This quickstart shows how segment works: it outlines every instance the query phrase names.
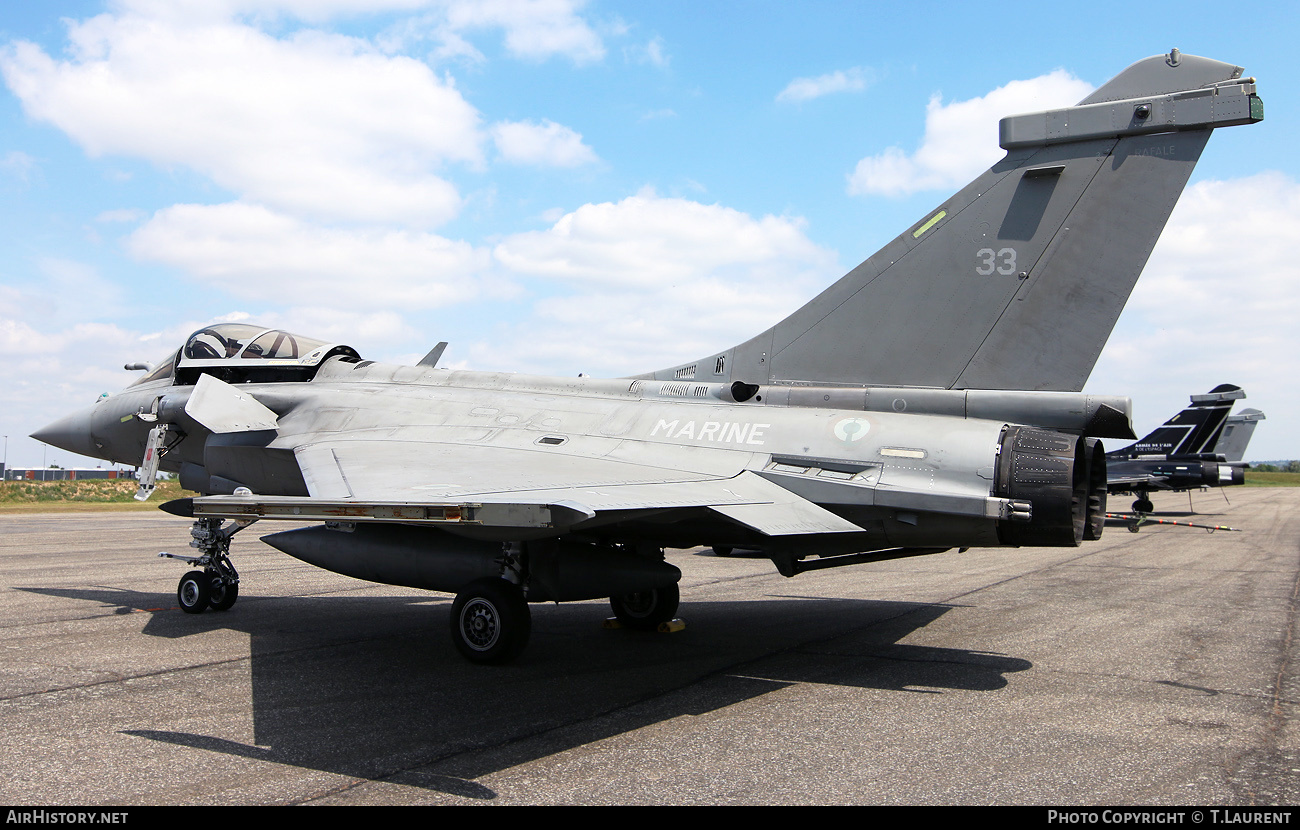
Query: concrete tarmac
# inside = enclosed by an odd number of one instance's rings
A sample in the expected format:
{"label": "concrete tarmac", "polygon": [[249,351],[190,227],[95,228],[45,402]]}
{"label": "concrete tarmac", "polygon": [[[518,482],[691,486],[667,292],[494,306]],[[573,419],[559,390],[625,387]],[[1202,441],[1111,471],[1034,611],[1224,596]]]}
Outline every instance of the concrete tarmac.
{"label": "concrete tarmac", "polygon": [[15,805],[249,804],[825,804],[1274,805],[1300,802],[1296,618],[1300,571],[1300,489],[1237,488],[1193,495],[1157,495],[1156,509],[1173,518],[1242,527],[1238,534],[1176,527],[1108,528],[1102,540],[1078,548],[973,550],[782,577],[766,559],[716,556],[706,549],[668,552],[682,571],[684,632],[651,634],[601,628],[609,605],[599,602],[533,606],[533,640],[519,661],[505,667],[475,667],[459,657],[447,635],[450,596],[360,582],[310,567],[257,542],[257,535],[289,528],[268,522],[237,535],[231,552],[242,577],[240,601],[230,611],[188,615],[178,610],[174,591],[185,565],[154,556],[160,549],[189,554],[188,522],[161,513],[0,515],[0,735],[0,803]]}

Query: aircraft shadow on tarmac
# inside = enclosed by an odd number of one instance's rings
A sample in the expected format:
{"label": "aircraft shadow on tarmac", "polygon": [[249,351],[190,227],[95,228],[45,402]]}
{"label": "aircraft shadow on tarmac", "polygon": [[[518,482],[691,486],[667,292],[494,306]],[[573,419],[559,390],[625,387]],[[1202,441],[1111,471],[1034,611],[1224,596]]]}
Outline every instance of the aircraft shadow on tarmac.
{"label": "aircraft shadow on tarmac", "polygon": [[[744,602],[687,602],[681,608],[688,628],[672,635],[600,629],[609,607],[592,603],[534,607],[534,633],[527,656],[510,666],[486,667],[463,662],[444,635],[450,600],[444,597],[242,597],[236,608],[224,613],[183,614],[168,595],[109,589],[20,588],[27,591],[105,604],[120,614],[150,612],[143,634],[170,639],[227,628],[250,636],[253,743],[162,729],[127,730],[125,734],[187,747],[481,799],[496,797],[473,778],[684,715],[702,715],[806,681],[932,695],[948,690],[992,691],[1006,686],[1005,674],[1031,668],[1027,660],[982,652],[911,645],[899,641],[940,618],[951,606],[917,603],[793,597]],[[246,702],[212,699],[213,709],[246,707]]]}

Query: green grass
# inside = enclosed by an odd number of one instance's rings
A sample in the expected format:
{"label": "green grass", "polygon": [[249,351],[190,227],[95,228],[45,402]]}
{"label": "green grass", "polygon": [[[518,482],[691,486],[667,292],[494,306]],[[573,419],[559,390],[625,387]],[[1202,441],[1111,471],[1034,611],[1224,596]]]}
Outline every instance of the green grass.
{"label": "green grass", "polygon": [[71,481],[0,481],[0,512],[21,512],[87,510],[152,510],[165,501],[193,494],[183,490],[176,480],[159,482],[156,491],[147,502],[138,502],[133,498],[139,484],[130,479],[102,480]]}
{"label": "green grass", "polygon": [[1300,487],[1300,473],[1290,472],[1259,472],[1249,469],[1245,470],[1245,486],[1286,487]]}

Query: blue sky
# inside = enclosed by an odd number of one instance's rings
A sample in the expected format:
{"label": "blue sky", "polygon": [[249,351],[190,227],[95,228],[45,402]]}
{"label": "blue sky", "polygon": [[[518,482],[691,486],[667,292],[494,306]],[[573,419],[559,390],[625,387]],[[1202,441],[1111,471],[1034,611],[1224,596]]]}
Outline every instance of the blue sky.
{"label": "blue sky", "polygon": [[0,0],[0,388],[5,389],[0,418],[10,465],[82,463],[25,437],[33,430],[133,380],[123,362],[158,359],[190,331],[212,320],[253,320],[351,344],[368,358],[413,363],[440,339],[451,342],[443,365],[561,374],[617,375],[659,368],[737,343],[773,323],[870,254],[998,158],[998,116],[1073,103],[1135,60],[1173,48],[1239,64],[1258,79],[1266,122],[1216,133],[1086,388],[1133,397],[1138,431],[1146,431],[1216,383],[1237,382],[1266,414],[1248,458],[1298,458],[1296,368],[1300,311],[1296,86],[1289,39],[1300,21],[1295,6],[1225,19],[1222,4],[1121,4],[1049,9],[1040,4],[694,3],[570,2],[566,0],[134,0],[31,3]]}

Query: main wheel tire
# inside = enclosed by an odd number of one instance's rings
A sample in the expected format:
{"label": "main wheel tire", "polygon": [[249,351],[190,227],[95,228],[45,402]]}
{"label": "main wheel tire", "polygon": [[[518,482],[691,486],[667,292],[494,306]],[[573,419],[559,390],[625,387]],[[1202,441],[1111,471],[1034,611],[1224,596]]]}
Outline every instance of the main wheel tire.
{"label": "main wheel tire", "polygon": [[187,572],[181,579],[178,585],[177,594],[178,603],[182,611],[193,614],[202,613],[209,605],[211,593],[211,577],[202,571],[195,571]]}
{"label": "main wheel tire", "polygon": [[717,545],[713,545],[712,550],[716,556],[723,557],[731,556],[734,551],[733,546]]}
{"label": "main wheel tire", "polygon": [[662,623],[672,620],[675,616],[678,609],[680,600],[679,587],[676,583],[650,590],[610,597],[610,605],[618,621],[626,627],[641,630],[654,630]]}
{"label": "main wheel tire", "polygon": [[463,656],[475,663],[496,664],[508,662],[518,656],[527,644],[531,631],[531,613],[519,587],[502,579],[489,577],[472,582],[458,593],[452,607],[450,626],[453,642]]}
{"label": "main wheel tire", "polygon": [[1149,513],[1154,510],[1154,505],[1148,498],[1141,498],[1133,502],[1132,509],[1136,512]]}
{"label": "main wheel tire", "polygon": [[209,573],[209,607],[215,611],[226,611],[236,603],[238,596],[238,583],[227,584],[224,579],[217,575]]}

